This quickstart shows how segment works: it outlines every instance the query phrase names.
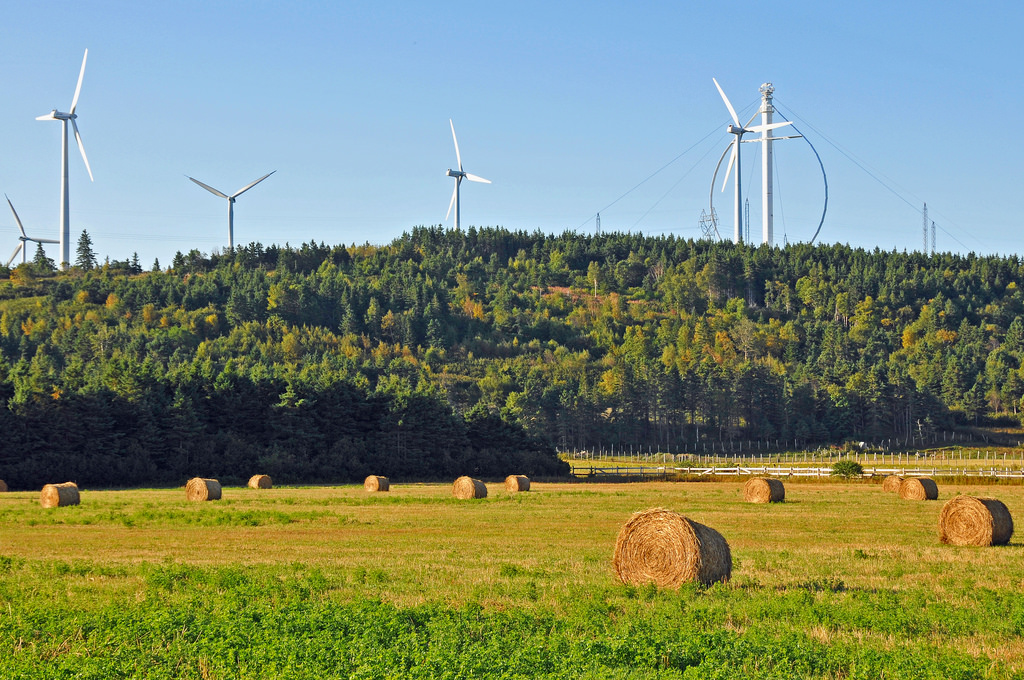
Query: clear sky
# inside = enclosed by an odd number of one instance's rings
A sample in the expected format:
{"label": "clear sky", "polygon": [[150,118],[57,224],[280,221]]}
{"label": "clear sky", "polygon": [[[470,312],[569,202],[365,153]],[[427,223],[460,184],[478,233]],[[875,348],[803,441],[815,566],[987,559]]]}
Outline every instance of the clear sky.
{"label": "clear sky", "polygon": [[[176,250],[209,252],[227,245],[227,204],[186,180],[187,174],[230,194],[272,169],[277,173],[238,199],[235,209],[235,243],[385,243],[413,226],[442,224],[453,187],[444,170],[456,165],[448,119],[454,119],[465,170],[492,180],[492,185],[462,183],[463,225],[591,232],[599,210],[603,229],[697,237],[715,165],[729,141],[727,112],[711,80],[716,77],[745,121],[756,110],[761,82],[773,81],[777,106],[814,143],[828,172],[829,210],[819,240],[881,249],[922,249],[922,202],[938,227],[937,249],[1009,254],[1023,251],[1021,141],[1014,125],[1024,111],[1021,72],[1021,2],[782,2],[740,5],[680,2],[265,2],[79,2],[9,3],[0,28],[0,189],[9,195],[32,236],[57,238],[61,126],[33,118],[70,105],[83,53],[89,48],[78,121],[96,182],[90,182],[72,139],[70,167],[72,249],[84,227],[100,255],[123,260],[136,251],[145,267],[158,257],[166,267]],[[801,139],[776,143],[776,242],[809,240],[821,216],[823,187],[814,154]],[[746,144],[742,154],[755,242],[760,242],[759,145]],[[18,244],[15,223],[5,205],[0,213],[0,260]],[[721,193],[714,198],[727,235],[732,229],[731,188]]]}

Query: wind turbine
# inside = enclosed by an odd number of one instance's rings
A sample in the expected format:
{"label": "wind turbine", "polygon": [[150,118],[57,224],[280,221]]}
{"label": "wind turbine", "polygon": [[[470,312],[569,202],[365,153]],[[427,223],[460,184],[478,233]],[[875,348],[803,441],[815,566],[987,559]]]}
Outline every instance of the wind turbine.
{"label": "wind turbine", "polygon": [[230,196],[225,194],[202,182],[191,177],[187,176],[191,181],[219,197],[227,199],[229,207],[228,215],[229,219],[229,248],[234,249],[233,234],[233,208],[236,198],[276,172],[276,170],[267,174],[247,185]]}
{"label": "wind turbine", "polygon": [[[715,78],[712,79],[726,106],[734,123],[727,127],[727,132],[735,136],[731,144],[732,152],[722,188],[724,190],[734,165],[736,170],[735,185],[734,218],[734,241],[738,243],[742,241],[742,215],[741,208],[742,204],[741,195],[741,163],[739,147],[743,134],[759,132],[766,133],[771,130],[793,124],[789,121],[778,123],[766,123],[754,126],[744,126],[740,125],[737,113]],[[760,115],[760,110],[755,116]]]}
{"label": "wind turbine", "polygon": [[463,178],[467,179],[471,181],[490,184],[491,181],[469,173],[464,172],[454,127],[452,120],[450,118],[450,124],[452,132],[458,166],[458,171],[448,169],[446,175],[455,178],[455,185],[454,190],[445,220],[450,216],[453,205],[455,209],[455,228],[457,231],[460,227],[460,185]]}
{"label": "wind turbine", "polygon": [[47,243],[52,244],[59,243],[59,241],[50,239],[39,239],[28,237],[25,231],[22,223],[11,201],[5,194],[5,196],[13,214],[20,231],[22,235],[19,237],[20,243],[14,251],[5,266],[9,267],[15,259],[20,251],[22,255],[22,263],[24,264],[27,260],[27,253],[26,242],[30,241],[42,244]]}
{"label": "wind turbine", "polygon": [[68,122],[71,122],[76,140],[91,181],[94,181],[76,121],[77,117],[76,109],[82,85],[88,52],[86,49],[69,113],[60,112],[54,108],[50,113],[36,118],[36,120],[60,120],[62,125],[61,186],[60,223],[59,239],[61,254],[61,266],[65,268],[70,262],[69,190],[68,185]]}

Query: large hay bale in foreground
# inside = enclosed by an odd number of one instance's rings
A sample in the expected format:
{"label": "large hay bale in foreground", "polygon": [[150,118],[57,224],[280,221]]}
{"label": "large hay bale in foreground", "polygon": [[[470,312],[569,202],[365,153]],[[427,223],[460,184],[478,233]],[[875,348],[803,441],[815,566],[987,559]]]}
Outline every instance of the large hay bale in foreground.
{"label": "large hay bale in foreground", "polygon": [[485,498],[487,495],[487,490],[485,485],[482,481],[466,476],[462,476],[455,480],[453,487],[453,496],[458,499],[466,499]]}
{"label": "large hay bale in foreground", "polygon": [[222,489],[218,480],[212,479],[200,478],[196,477],[189,480],[186,485],[186,493],[189,501],[209,501],[221,499]]}
{"label": "large hay bale in foreground", "polygon": [[904,480],[903,477],[896,475],[889,475],[883,480],[882,489],[885,492],[891,492],[898,493],[901,484]]}
{"label": "large hay bale in foreground", "polygon": [[0,479],[0,493],[8,491],[8,487],[4,480]]}
{"label": "large hay bale in foreground", "polygon": [[911,500],[936,500],[938,497],[938,489],[936,483],[929,478],[909,478],[902,481],[898,491],[900,498]]}
{"label": "large hay bale in foreground", "polygon": [[512,493],[530,491],[530,481],[528,477],[524,475],[509,475],[504,482],[506,492]]}
{"label": "large hay bale in foreground", "polygon": [[40,502],[43,508],[50,508],[62,506],[78,505],[80,502],[80,496],[78,486],[73,482],[66,482],[58,484],[46,484],[42,489],[40,497]]}
{"label": "large hay bale in foreground", "polygon": [[749,480],[745,483],[743,488],[745,501],[753,503],[772,503],[784,501],[785,495],[785,489],[783,484],[780,480],[772,478],[754,478]]}
{"label": "large hay bale in foreground", "polygon": [[390,486],[388,477],[371,475],[364,480],[364,490],[368,492],[385,492],[389,491]]}
{"label": "large hay bale in foreground", "polygon": [[254,489],[268,489],[272,488],[272,478],[268,475],[258,474],[251,477],[248,482],[248,487]]}
{"label": "large hay bale in foreground", "polygon": [[946,502],[941,511],[939,521],[939,538],[942,543],[961,546],[987,546],[1008,544],[1013,533],[1013,522],[1009,510],[1001,501],[991,498],[983,498],[959,495]]}
{"label": "large hay bale in foreground", "polygon": [[618,533],[613,558],[613,570],[623,583],[633,585],[653,583],[659,587],[677,588],[684,582],[697,581],[704,584],[729,580],[731,573],[731,552],[725,538],[714,529],[693,521],[676,512],[661,507],[635,512]]}

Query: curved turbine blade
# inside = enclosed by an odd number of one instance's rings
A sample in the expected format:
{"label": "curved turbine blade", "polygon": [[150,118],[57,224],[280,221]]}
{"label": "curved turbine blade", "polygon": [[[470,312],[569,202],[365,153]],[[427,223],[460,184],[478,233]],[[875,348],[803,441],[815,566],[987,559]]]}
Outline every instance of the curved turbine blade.
{"label": "curved turbine blade", "polygon": [[35,118],[37,119],[35,120],[57,120],[55,116],[54,115],[54,111],[52,111],[48,114],[43,115]]}
{"label": "curved turbine blade", "polygon": [[276,172],[276,170],[270,172],[246,186],[239,190],[229,198],[235,198],[239,196],[253,187],[257,184],[264,180],[268,177]]}
{"label": "curved turbine blade", "polygon": [[71,120],[76,140],[91,181],[94,181],[90,166],[86,155],[81,137],[74,118],[71,119]]}
{"label": "curved turbine blade", "polygon": [[24,229],[21,221],[9,198],[5,193],[5,196],[15,218],[17,224],[22,235],[28,237]]}
{"label": "curved turbine blade", "polygon": [[466,172],[465,178],[471,181],[490,184],[491,181],[475,175]]}
{"label": "curved turbine blade", "polygon": [[20,251],[24,248],[24,242],[22,240],[16,248],[7,262],[5,266],[8,268],[17,256]]}
{"label": "curved turbine blade", "polygon": [[59,240],[47,239],[41,239],[26,237],[27,240],[43,244],[59,244],[60,242]]}
{"label": "curved turbine blade", "polygon": [[81,89],[82,85],[88,52],[87,48],[84,55],[79,77],[69,113],[74,114],[75,112]]}
{"label": "curved turbine blade", "polygon": [[458,167],[460,172],[463,170],[462,166],[460,154],[456,136],[452,119],[450,119],[450,122],[457,159]]}
{"label": "curved turbine blade", "polygon": [[737,127],[740,127],[740,123],[736,112],[722,89],[716,80],[713,77],[713,81],[727,107],[734,122]]}
{"label": "curved turbine blade", "polygon": [[721,191],[724,191],[727,185],[729,177],[735,163],[738,152],[738,145],[735,140],[732,143],[732,151],[722,187]]}
{"label": "curved turbine blade", "polygon": [[452,197],[446,214],[445,221],[447,221],[455,204],[458,192],[458,179],[456,179],[455,189],[453,191]]}
{"label": "curved turbine blade", "polygon": [[212,193],[222,198],[229,199],[231,198],[223,193],[189,176],[185,176],[190,180]]}

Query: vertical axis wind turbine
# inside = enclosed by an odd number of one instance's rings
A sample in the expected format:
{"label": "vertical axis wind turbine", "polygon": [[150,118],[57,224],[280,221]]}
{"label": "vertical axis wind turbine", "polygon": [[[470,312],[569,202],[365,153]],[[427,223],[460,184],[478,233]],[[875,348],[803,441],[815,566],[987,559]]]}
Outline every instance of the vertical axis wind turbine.
{"label": "vertical axis wind turbine", "polygon": [[76,121],[77,117],[76,109],[82,85],[88,52],[86,48],[77,84],[69,112],[63,113],[54,108],[50,113],[36,118],[36,120],[59,120],[62,124],[61,187],[61,195],[59,229],[61,260],[60,267],[67,267],[70,261],[69,189],[68,184],[68,122],[71,122],[76,140],[91,181],[94,181]]}
{"label": "vertical axis wind turbine", "polygon": [[[773,129],[791,125],[790,121],[779,123],[764,123],[760,125],[752,126],[742,126],[739,121],[737,113],[715,78],[712,79],[728,110],[733,121],[727,128],[727,132],[734,135],[734,140],[730,143],[732,149],[729,163],[722,188],[723,192],[734,166],[736,170],[734,208],[734,242],[742,242],[743,229],[741,175],[740,143],[744,134],[760,132],[765,133]],[[755,116],[760,115],[760,110]]]}
{"label": "vertical axis wind turbine", "polygon": [[21,221],[11,201],[5,194],[5,196],[13,214],[21,234],[19,238],[20,243],[14,251],[5,266],[9,267],[15,259],[20,251],[22,255],[22,264],[26,263],[27,259],[27,253],[26,242],[30,241],[35,242],[40,244],[45,243],[53,244],[60,243],[60,241],[51,239],[39,239],[28,237]]}
{"label": "vertical axis wind turbine", "polygon": [[189,176],[185,176],[198,185],[217,196],[227,199],[229,207],[228,215],[229,229],[229,248],[234,249],[233,230],[233,208],[236,198],[244,193],[277,171],[275,170],[265,175],[242,188],[233,194],[229,196],[200,181]]}
{"label": "vertical axis wind turbine", "polygon": [[446,175],[455,178],[455,185],[454,190],[445,220],[450,216],[453,205],[455,209],[455,229],[459,231],[460,225],[460,185],[463,178],[467,179],[471,181],[490,184],[491,181],[469,173],[464,172],[456,136],[452,119],[450,119],[450,124],[452,132],[458,166],[458,171],[448,169]]}

